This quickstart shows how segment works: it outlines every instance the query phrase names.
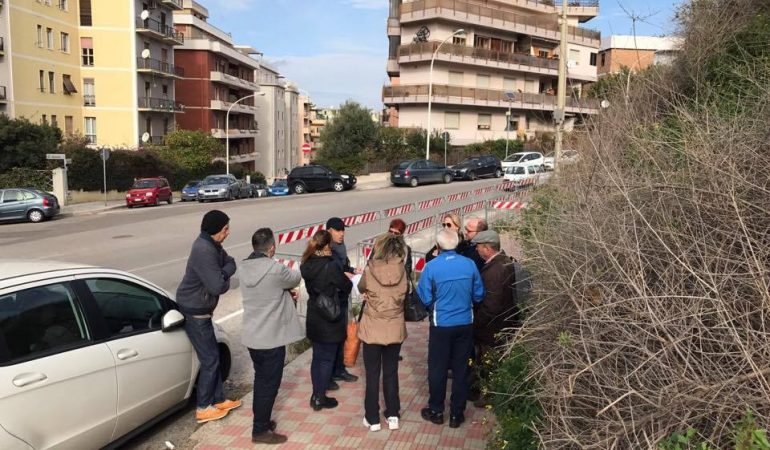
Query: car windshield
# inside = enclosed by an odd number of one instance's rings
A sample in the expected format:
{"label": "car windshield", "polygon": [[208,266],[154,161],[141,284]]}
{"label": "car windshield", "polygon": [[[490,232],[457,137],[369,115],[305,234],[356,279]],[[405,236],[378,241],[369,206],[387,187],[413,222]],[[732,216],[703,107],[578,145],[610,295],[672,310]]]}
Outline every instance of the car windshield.
{"label": "car windshield", "polygon": [[158,186],[158,182],[155,180],[138,180],[133,183],[132,189],[145,189],[154,188]]}
{"label": "car windshield", "polygon": [[185,188],[194,188],[199,186],[201,182],[197,181],[191,181],[193,182],[188,182],[185,186]]}
{"label": "car windshield", "polygon": [[226,177],[212,177],[210,178],[206,178],[203,182],[203,184],[208,185],[214,185],[229,184],[230,180]]}
{"label": "car windshield", "polygon": [[287,185],[287,181],[284,179],[277,179],[279,180],[274,180],[273,185],[273,187],[286,187]]}
{"label": "car windshield", "polygon": [[516,153],[507,157],[504,161],[507,162],[517,162],[526,154],[522,153]]}
{"label": "car windshield", "polygon": [[409,161],[405,161],[400,163],[395,167],[398,169],[405,169],[409,167],[409,165],[413,162]]}
{"label": "car windshield", "polygon": [[524,167],[522,166],[513,166],[515,167],[510,167],[506,169],[506,173],[509,174],[518,175],[522,175],[526,173]]}

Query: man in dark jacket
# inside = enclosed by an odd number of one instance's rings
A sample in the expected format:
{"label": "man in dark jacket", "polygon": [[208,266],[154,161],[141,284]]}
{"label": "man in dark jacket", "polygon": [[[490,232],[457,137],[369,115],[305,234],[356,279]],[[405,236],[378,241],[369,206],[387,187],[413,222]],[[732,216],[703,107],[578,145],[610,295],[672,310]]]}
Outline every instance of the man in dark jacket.
{"label": "man in dark jacket", "polygon": [[488,230],[488,225],[485,219],[474,217],[470,217],[465,221],[464,232],[465,240],[458,246],[457,251],[460,254],[474,261],[474,262],[480,272],[485,263],[484,259],[480,256],[475,243],[473,240],[477,234]]}
{"label": "man in dark jacket", "polygon": [[229,281],[236,270],[235,262],[222,247],[222,242],[229,236],[229,216],[218,210],[212,210],[204,215],[201,225],[201,233],[193,244],[183,279],[177,290],[176,299],[180,311],[185,317],[185,330],[194,348],[200,364],[199,376],[197,386],[197,401],[196,420],[200,423],[223,418],[231,410],[241,406],[241,400],[229,400],[225,398],[219,367],[219,353],[212,318],[220,296],[229,290],[230,285]]}
{"label": "man in dark jacket", "polygon": [[[333,217],[328,220],[326,224],[326,229],[332,234],[332,259],[342,270],[349,278],[361,272],[351,266],[344,241],[345,229],[345,225],[342,219],[337,217]],[[340,381],[353,382],[358,380],[358,377],[348,372],[344,365],[344,339],[338,349],[335,361],[332,381]],[[339,292],[339,297],[341,301],[342,320],[347,323],[349,300],[352,289],[352,284],[349,290]]]}

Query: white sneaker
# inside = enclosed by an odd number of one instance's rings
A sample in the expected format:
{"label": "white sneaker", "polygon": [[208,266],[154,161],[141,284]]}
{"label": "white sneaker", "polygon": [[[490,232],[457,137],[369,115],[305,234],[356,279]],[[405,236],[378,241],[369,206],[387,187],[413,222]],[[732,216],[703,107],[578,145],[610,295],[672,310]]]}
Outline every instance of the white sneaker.
{"label": "white sneaker", "polygon": [[379,431],[381,430],[381,426],[380,423],[373,424],[373,425],[368,423],[368,422],[365,417],[363,420],[363,425],[369,428],[370,431],[374,432]]}
{"label": "white sneaker", "polygon": [[398,430],[399,428],[399,418],[395,416],[393,416],[387,418],[388,426],[389,430]]}

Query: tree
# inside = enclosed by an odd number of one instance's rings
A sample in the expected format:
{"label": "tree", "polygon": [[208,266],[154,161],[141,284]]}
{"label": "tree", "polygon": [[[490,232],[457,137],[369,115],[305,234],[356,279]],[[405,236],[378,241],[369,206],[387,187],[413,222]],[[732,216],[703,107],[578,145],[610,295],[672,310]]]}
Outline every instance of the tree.
{"label": "tree", "polygon": [[223,146],[219,140],[201,131],[176,130],[166,136],[165,146],[154,148],[154,152],[163,160],[178,168],[181,177],[201,177],[210,169],[213,159],[218,156],[222,156],[224,152]]}
{"label": "tree", "polygon": [[[465,147],[465,152],[467,156],[494,155],[501,159],[504,159],[506,155],[506,139],[498,139],[471,144]],[[523,148],[523,141],[515,140],[508,140],[508,155],[521,151]]]}
{"label": "tree", "polygon": [[377,126],[371,119],[370,111],[356,102],[348,101],[342,105],[337,116],[325,126],[321,134],[322,149],[318,153],[315,161],[329,166],[339,171],[350,172],[358,175],[366,163],[367,155],[372,153],[377,146],[378,138]]}
{"label": "tree", "polygon": [[15,167],[20,167],[34,169],[45,169],[46,153],[55,153],[58,145],[61,140],[61,132],[58,128],[47,125],[34,124],[24,118],[12,119],[2,113],[0,117],[0,173],[4,173]]}

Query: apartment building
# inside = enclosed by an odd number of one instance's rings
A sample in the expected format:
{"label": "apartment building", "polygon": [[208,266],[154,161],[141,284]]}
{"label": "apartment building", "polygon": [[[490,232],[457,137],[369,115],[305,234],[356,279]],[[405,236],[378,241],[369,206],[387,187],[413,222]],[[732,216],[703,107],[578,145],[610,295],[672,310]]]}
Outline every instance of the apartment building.
{"label": "apartment building", "polygon": [[681,38],[672,37],[635,36],[627,35],[614,35],[602,39],[601,48],[598,55],[598,64],[597,71],[599,77],[609,74],[618,73],[625,67],[630,69],[634,72],[645,69],[651,65],[658,64],[671,64],[681,46]]}
{"label": "apartment building", "polygon": [[309,164],[312,160],[312,154],[313,150],[311,136],[311,116],[314,106],[309,96],[305,95],[300,95],[298,98],[298,103],[299,121],[301,124],[299,131],[299,141],[300,145],[309,144],[310,146],[309,151],[302,151],[297,165]]}
{"label": "apartment building", "polygon": [[301,124],[299,104],[299,88],[292,82],[286,84],[285,95],[285,118],[284,122],[286,141],[286,160],[284,164],[289,171],[294,167],[300,164],[302,160],[302,145],[304,141],[300,141]]}
{"label": "apartment building", "polygon": [[286,176],[292,167],[289,163],[290,159],[288,155],[290,151],[287,146],[287,137],[285,121],[287,120],[286,103],[286,84],[282,75],[274,68],[268,64],[263,62],[260,67],[259,80],[261,91],[266,94],[257,98],[258,113],[257,118],[260,128],[260,132],[257,138],[257,149],[258,156],[256,169],[265,175],[269,179]]}
{"label": "apartment building", "polygon": [[[558,21],[561,0],[391,0],[387,29],[389,44],[387,67],[390,83],[382,89],[388,126],[428,128],[428,100],[431,58],[437,50],[432,76],[433,85],[431,127],[433,131],[450,132],[452,143],[460,145],[504,137],[533,138],[537,132],[554,131],[553,113],[556,106],[560,31]],[[566,112],[570,120],[580,120],[586,115],[598,112],[596,103],[582,97],[583,85],[596,81],[597,56],[600,45],[600,33],[580,26],[598,15],[598,0],[570,0],[568,10],[568,92]],[[465,32],[455,34],[460,28]]]}
{"label": "apartment building", "polygon": [[10,57],[7,51],[7,45],[10,45],[10,19],[7,6],[4,1],[0,1],[0,114],[13,115],[12,106],[12,83]]}

